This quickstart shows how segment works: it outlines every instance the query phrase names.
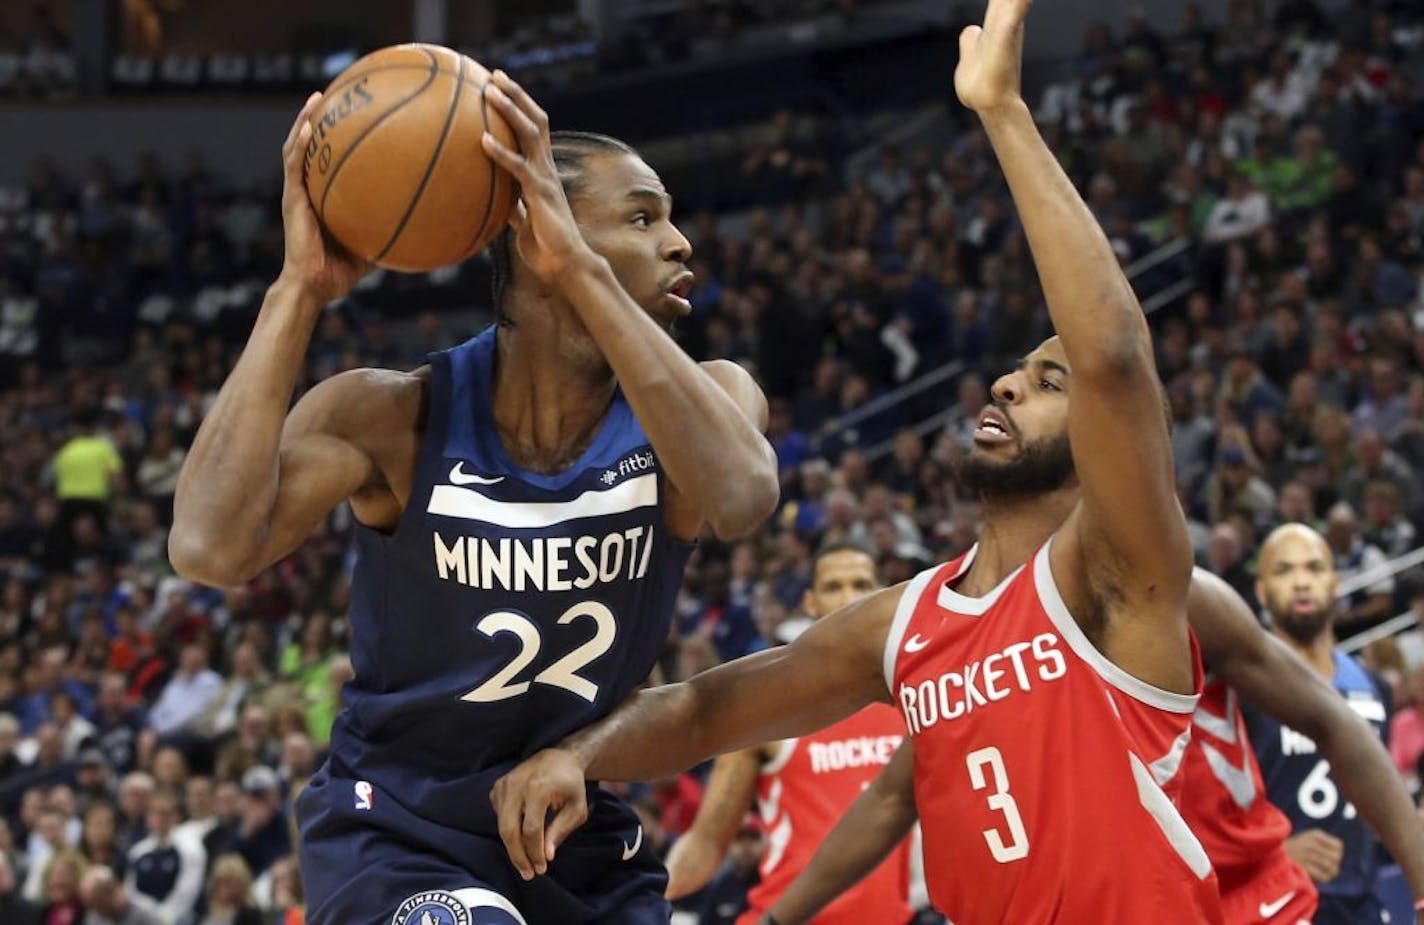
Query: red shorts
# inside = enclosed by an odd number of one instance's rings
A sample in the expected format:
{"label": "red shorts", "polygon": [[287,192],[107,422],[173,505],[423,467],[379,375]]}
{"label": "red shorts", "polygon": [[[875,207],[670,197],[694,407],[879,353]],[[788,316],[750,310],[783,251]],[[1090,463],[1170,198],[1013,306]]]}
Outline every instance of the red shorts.
{"label": "red shorts", "polygon": [[1261,863],[1250,878],[1228,893],[1221,895],[1225,925],[1309,925],[1317,909],[1318,893],[1310,878],[1286,853],[1282,846]]}

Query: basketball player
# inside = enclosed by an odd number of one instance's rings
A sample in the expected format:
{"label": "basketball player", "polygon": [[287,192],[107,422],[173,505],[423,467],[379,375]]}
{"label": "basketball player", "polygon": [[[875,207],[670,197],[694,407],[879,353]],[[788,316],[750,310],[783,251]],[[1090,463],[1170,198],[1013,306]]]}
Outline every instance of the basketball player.
{"label": "basketball player", "polygon": [[714,754],[819,729],[877,700],[899,704],[914,746],[914,780],[922,817],[927,882],[933,904],[957,923],[1150,922],[1166,925],[1220,921],[1219,898],[1208,858],[1171,803],[1202,675],[1184,613],[1193,557],[1173,481],[1170,445],[1146,321],[1104,235],[1041,137],[1018,90],[1026,0],[990,0],[984,26],[965,29],[954,79],[959,98],[979,114],[1013,192],[1058,333],[995,382],[958,478],[983,498],[986,524],[974,550],[819,620],[792,644],[720,666],[683,683],[638,692],[610,715],[530,759],[497,784],[493,795],[506,848],[524,876],[540,875],[587,811],[585,779],[643,780],[680,770]]}
{"label": "basketball player", "polygon": [[[748,894],[749,908],[737,922],[743,925],[756,921],[801,871],[850,804],[886,765],[904,737],[904,723],[891,706],[877,702],[817,733],[748,748],[717,758],[694,824],[677,840],[668,858],[668,898],[674,900],[701,889],[714,875],[753,800],[757,801],[769,844],[761,862],[761,883]],[[898,846],[888,846],[876,871],[815,919],[819,925],[859,925],[869,922],[903,925],[914,914],[909,904],[909,841],[902,839]],[[818,619],[878,589],[874,560],[865,552],[851,545],[831,545],[817,553],[803,606],[809,616]]]}
{"label": "basketball player", "polygon": [[[1400,862],[1416,895],[1424,895],[1424,830],[1413,815],[1409,797],[1374,732],[1288,648],[1259,625],[1246,603],[1222,579],[1198,568],[1187,600],[1189,617],[1212,673],[1195,714],[1193,736],[1184,764],[1183,815],[1210,855],[1221,885],[1224,917],[1228,925],[1293,925],[1311,921],[1316,909],[1316,890],[1305,871],[1292,860],[1283,844],[1291,828],[1288,820],[1265,798],[1257,764],[1241,719],[1238,697],[1254,708],[1300,730],[1318,742],[1345,792]],[[911,775],[913,757],[907,744],[838,823],[802,874],[778,899],[763,924],[792,925],[804,922],[898,846],[917,818]]]}
{"label": "basketball player", "polygon": [[180,477],[169,552],[181,574],[216,586],[239,583],[291,552],[334,507],[349,500],[358,521],[351,609],[355,679],[346,688],[328,759],[300,798],[301,858],[311,922],[476,925],[518,922],[666,922],[665,871],[644,843],[634,812],[602,791],[591,794],[593,822],[545,879],[525,885],[505,860],[487,795],[494,780],[514,763],[612,709],[647,677],[664,643],[691,542],[706,522],[719,537],[739,536],[758,526],[778,498],[774,455],[760,432],[766,402],[748,375],[733,363],[694,364],[666,333],[687,311],[689,243],[670,221],[671,201],[656,173],[622,142],[595,135],[550,136],[546,116],[516,84],[500,73],[488,95],[516,132],[522,155],[484,137],[485,150],[518,180],[522,197],[505,247],[496,300],[502,322],[411,373],[363,368],[322,381],[287,411],[312,329],[326,304],[346,292],[368,269],[325,245],[302,184],[301,167],[315,95],[298,117],[284,146],[286,266],[266,297],[247,347],[202,425]]}
{"label": "basketball player", "polygon": [[[1292,839],[1286,844],[1318,883],[1320,902],[1315,922],[1330,925],[1388,922],[1374,891],[1379,864],[1377,844],[1355,806],[1365,795],[1353,789],[1348,800],[1342,797],[1340,769],[1309,728],[1248,709],[1246,717],[1270,801],[1288,816]],[[1304,524],[1286,524],[1274,531],[1263,544],[1259,560],[1257,594],[1268,609],[1275,634],[1343,697],[1344,702],[1382,737],[1387,723],[1385,700],[1376,682],[1355,659],[1335,648],[1333,621],[1339,578],[1326,540]],[[1424,909],[1424,884],[1410,884]]]}

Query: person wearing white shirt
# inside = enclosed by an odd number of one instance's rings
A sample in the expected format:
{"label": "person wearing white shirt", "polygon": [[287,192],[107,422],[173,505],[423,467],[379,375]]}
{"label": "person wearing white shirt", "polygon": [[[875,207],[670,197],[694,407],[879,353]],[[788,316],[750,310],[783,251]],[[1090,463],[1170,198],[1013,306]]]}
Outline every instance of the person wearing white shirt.
{"label": "person wearing white shirt", "polygon": [[1234,173],[1230,178],[1226,197],[1214,205],[1203,228],[1203,239],[1210,244],[1222,244],[1253,235],[1269,224],[1271,216],[1269,201],[1265,194],[1253,188],[1248,178]]}
{"label": "person wearing white shirt", "polygon": [[175,831],[180,819],[178,796],[167,789],[154,792],[149,804],[148,813],[149,836],[140,841],[131,849],[124,887],[129,895],[147,897],[164,920],[173,924],[183,921],[193,912],[202,889],[207,854],[201,844],[189,838],[178,836]]}
{"label": "person wearing white shirt", "polygon": [[179,670],[165,686],[149,715],[149,726],[161,735],[167,735],[184,729],[199,716],[219,693],[223,683],[220,675],[208,667],[208,655],[201,645],[185,645],[180,657]]}

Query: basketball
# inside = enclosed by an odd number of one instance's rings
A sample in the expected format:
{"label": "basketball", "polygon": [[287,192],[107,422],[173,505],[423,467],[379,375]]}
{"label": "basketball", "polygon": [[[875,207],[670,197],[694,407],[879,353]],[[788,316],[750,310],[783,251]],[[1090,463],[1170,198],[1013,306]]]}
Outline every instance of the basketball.
{"label": "basketball", "polygon": [[484,249],[506,223],[515,200],[515,183],[484,154],[480,139],[487,128],[509,147],[518,149],[512,130],[484,98],[490,72],[468,57],[438,45],[406,44],[383,48],[356,61],[333,80],[311,118],[312,134],[305,155],[306,184],[314,210],[327,231],[351,253],[394,271],[424,271],[459,262]]}

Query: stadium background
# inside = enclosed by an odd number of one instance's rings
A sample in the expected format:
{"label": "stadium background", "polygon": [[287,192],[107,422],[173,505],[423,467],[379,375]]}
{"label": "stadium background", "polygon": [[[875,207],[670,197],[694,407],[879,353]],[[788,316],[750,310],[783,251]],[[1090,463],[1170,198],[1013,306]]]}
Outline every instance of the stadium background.
{"label": "stadium background", "polygon": [[[41,907],[78,899],[80,876],[97,907],[118,893],[93,872],[106,865],[122,880],[158,792],[179,790],[177,819],[205,842],[194,899],[175,921],[218,922],[205,897],[241,894],[246,878],[263,921],[300,921],[300,888],[287,831],[289,797],[318,762],[345,676],[350,513],[339,509],[300,550],[241,589],[215,592],[174,578],[165,559],[166,528],[183,451],[239,350],[281,255],[278,146],[302,97],[366,49],[413,38],[450,44],[526,83],[561,127],[607,131],[637,144],[677,197],[677,220],[696,246],[695,314],[678,334],[691,355],[743,361],[770,395],[784,503],[758,536],[731,546],[706,541],[693,557],[661,672],[672,680],[791,636],[816,545],[849,538],[873,548],[888,582],[968,548],[979,512],[947,479],[995,374],[1046,335],[1047,321],[1026,247],[984,136],[950,96],[954,33],[979,10],[940,2],[671,0],[312,2],[186,0],[60,0],[0,7],[0,613],[0,919],[21,894]],[[1411,627],[1423,613],[1424,381],[1424,8],[1405,0],[1240,0],[1201,4],[1039,3],[1031,24],[1025,85],[1045,133],[1106,229],[1150,317],[1174,412],[1177,471],[1199,559],[1252,600],[1256,543],[1285,519],[1320,525],[1347,580],[1339,630],[1394,687],[1395,762],[1415,790],[1424,743],[1424,642]],[[489,322],[489,265],[483,260],[416,277],[378,272],[326,313],[313,340],[303,386],[358,364],[410,367]],[[700,779],[690,773],[632,791],[650,839],[664,848],[695,815]],[[721,922],[746,886],[746,870],[732,864],[688,909],[692,921]]]}

